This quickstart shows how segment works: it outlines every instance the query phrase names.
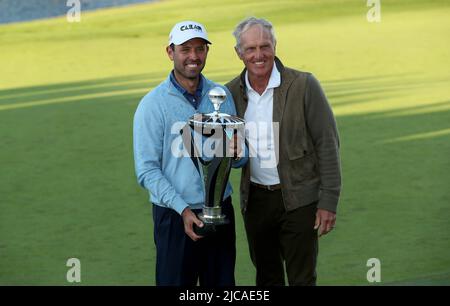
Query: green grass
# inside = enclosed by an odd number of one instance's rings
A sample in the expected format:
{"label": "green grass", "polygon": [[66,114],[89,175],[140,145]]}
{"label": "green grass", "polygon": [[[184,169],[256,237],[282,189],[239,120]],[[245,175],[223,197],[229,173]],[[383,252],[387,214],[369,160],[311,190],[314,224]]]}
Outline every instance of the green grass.
{"label": "green grass", "polygon": [[[367,23],[365,1],[190,1],[188,7],[185,1],[176,0],[82,13],[82,22],[70,24],[63,18],[0,26],[0,232],[0,284],[66,284],[66,260],[74,256],[82,261],[82,284],[154,284],[154,267],[155,263],[151,211],[147,193],[138,186],[134,174],[132,148],[132,116],[141,97],[165,78],[171,66],[164,49],[171,26],[182,19],[194,19],[206,24],[212,42],[205,75],[223,84],[243,69],[233,50],[232,28],[242,18],[252,15],[266,17],[274,23],[278,42],[277,53],[288,66],[314,73],[322,83],[336,114],[341,137],[343,177],[344,184],[335,233],[321,238],[318,271],[320,285],[366,285],[367,259],[374,257],[381,259],[382,284],[450,285],[450,197],[449,193],[450,171],[450,78],[449,5],[447,1],[382,1],[382,22],[378,24]],[[242,219],[236,209],[238,249],[236,276],[239,285],[254,285],[254,269],[249,259]],[[239,172],[232,173],[233,189],[238,190]],[[233,199],[238,208],[238,192]]]}

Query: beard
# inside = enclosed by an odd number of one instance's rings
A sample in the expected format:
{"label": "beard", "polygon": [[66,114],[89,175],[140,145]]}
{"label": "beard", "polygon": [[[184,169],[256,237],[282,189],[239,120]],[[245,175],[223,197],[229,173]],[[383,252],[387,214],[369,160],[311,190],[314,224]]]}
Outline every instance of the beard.
{"label": "beard", "polygon": [[[174,69],[176,70],[177,74],[187,79],[194,80],[198,78],[204,67],[204,63],[198,61],[194,63],[183,63],[183,65],[175,65]],[[196,64],[197,66],[198,67],[193,67],[191,68],[187,66],[190,64]]]}

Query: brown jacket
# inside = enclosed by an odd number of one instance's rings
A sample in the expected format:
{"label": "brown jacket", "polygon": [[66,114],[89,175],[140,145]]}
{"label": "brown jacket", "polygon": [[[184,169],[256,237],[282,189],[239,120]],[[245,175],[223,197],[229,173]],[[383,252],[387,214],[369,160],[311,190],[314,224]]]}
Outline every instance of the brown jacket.
{"label": "brown jacket", "polygon": [[[278,146],[277,166],[285,208],[290,211],[318,200],[318,207],[331,211],[336,213],[341,187],[341,176],[339,152],[339,138],[335,120],[330,106],[316,78],[310,73],[303,72],[284,67],[279,58],[274,59],[281,76],[281,85],[274,89],[273,102],[273,122],[280,122],[278,139],[274,141]],[[248,99],[246,92],[245,69],[240,75],[226,84],[233,96],[236,106],[238,116],[243,118],[247,107]],[[250,163],[246,164],[242,171],[240,188],[241,208],[245,213],[248,201],[250,178]]]}

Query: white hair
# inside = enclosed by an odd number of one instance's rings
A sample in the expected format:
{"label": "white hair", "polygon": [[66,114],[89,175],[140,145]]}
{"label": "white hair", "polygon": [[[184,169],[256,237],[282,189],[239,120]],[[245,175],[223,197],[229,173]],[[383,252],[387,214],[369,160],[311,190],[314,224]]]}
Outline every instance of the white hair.
{"label": "white hair", "polygon": [[264,19],[260,18],[253,17],[249,17],[239,23],[236,27],[233,33],[234,38],[235,36],[236,42],[236,48],[241,54],[241,37],[243,33],[253,26],[258,25],[260,26],[268,32],[274,46],[276,45],[276,40],[274,30],[272,24],[268,21]]}

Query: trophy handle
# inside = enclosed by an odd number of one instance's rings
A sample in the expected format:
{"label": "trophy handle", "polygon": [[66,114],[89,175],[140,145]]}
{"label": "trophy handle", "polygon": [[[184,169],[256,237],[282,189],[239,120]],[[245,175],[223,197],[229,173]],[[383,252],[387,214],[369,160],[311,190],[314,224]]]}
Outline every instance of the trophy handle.
{"label": "trophy handle", "polygon": [[199,160],[202,165],[207,165],[212,161],[203,160],[198,151],[197,148],[194,143],[194,138],[191,134],[190,126],[187,123],[180,131],[180,133],[182,137],[183,144],[187,151],[189,147],[190,149],[190,153],[189,151],[188,153],[198,172],[201,174],[201,170],[198,162]]}

